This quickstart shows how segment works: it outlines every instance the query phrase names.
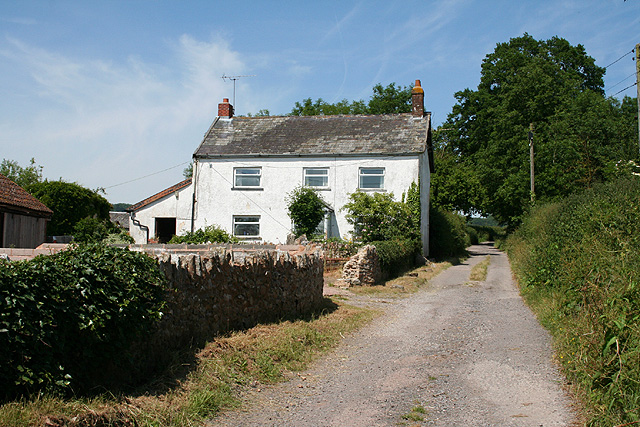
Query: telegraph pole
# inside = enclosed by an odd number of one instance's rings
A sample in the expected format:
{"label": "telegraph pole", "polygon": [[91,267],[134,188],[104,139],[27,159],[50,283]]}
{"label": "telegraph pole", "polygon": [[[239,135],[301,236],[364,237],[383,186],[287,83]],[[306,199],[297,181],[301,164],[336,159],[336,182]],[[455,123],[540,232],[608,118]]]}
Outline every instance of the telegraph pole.
{"label": "telegraph pole", "polygon": [[530,155],[530,192],[531,202],[533,203],[535,199],[534,171],[534,130],[533,123],[530,123],[529,137]]}
{"label": "telegraph pole", "polygon": [[637,95],[638,117],[638,133],[639,151],[640,149],[640,43],[635,45],[636,67],[636,79]]}

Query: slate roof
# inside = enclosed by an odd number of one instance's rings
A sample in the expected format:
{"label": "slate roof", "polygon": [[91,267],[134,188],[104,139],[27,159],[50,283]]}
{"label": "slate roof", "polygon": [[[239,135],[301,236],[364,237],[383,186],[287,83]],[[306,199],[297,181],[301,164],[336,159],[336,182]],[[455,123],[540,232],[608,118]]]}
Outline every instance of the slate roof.
{"label": "slate roof", "polygon": [[177,191],[186,187],[191,184],[191,178],[189,178],[164,190],[149,197],[127,208],[125,212],[133,212],[154,202],[172,194]]}
{"label": "slate roof", "polygon": [[345,155],[388,155],[419,154],[427,149],[428,136],[430,132],[430,113],[419,119],[410,114],[394,114],[392,115],[355,115],[303,116],[235,117],[231,119],[217,118],[212,125],[193,156],[202,158],[219,157],[260,156],[322,156]]}
{"label": "slate roof", "polygon": [[110,211],[109,214],[111,222],[118,225],[127,230],[129,229],[129,214],[126,212],[120,212]]}
{"label": "slate roof", "polygon": [[10,210],[28,214],[32,216],[50,217],[53,213],[53,211],[17,184],[5,176],[0,175],[0,210]]}

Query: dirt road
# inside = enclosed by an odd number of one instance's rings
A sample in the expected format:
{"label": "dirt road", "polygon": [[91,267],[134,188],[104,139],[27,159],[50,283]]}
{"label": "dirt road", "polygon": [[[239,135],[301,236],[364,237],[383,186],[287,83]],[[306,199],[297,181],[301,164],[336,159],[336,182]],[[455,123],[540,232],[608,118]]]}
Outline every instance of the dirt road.
{"label": "dirt road", "polygon": [[[486,244],[470,247],[471,257],[463,264],[449,268],[431,281],[429,286],[408,298],[390,301],[384,315],[356,334],[347,338],[336,350],[291,381],[251,393],[244,409],[223,414],[210,422],[212,426],[464,426],[569,426],[576,422],[570,408],[571,402],[562,389],[563,380],[554,367],[549,337],[522,301],[512,281],[507,256]],[[488,255],[492,257],[485,282],[469,283],[470,268]]]}

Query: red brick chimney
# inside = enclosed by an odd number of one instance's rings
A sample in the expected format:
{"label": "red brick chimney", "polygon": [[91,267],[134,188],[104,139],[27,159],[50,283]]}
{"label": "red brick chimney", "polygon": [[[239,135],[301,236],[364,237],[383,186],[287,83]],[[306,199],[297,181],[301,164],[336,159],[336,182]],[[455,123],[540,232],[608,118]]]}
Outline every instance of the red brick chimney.
{"label": "red brick chimney", "polygon": [[229,103],[229,99],[228,98],[224,98],[222,104],[221,102],[218,106],[218,116],[222,118],[232,118],[234,113],[234,109],[232,105]]}
{"label": "red brick chimney", "polygon": [[415,85],[412,90],[411,94],[412,98],[412,114],[416,117],[424,117],[425,113],[424,104],[424,90],[422,89],[420,80],[416,80]]}

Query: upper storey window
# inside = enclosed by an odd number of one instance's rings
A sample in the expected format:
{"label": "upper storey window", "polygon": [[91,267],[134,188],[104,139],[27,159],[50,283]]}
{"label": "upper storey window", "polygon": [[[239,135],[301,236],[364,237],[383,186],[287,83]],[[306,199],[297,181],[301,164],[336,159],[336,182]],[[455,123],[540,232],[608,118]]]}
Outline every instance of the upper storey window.
{"label": "upper storey window", "polygon": [[257,167],[250,167],[246,168],[234,168],[234,186],[238,187],[257,188],[261,186],[261,168]]}
{"label": "upper storey window", "polygon": [[327,188],[329,183],[328,168],[304,168],[304,185],[306,186],[320,188]]}
{"label": "upper storey window", "polygon": [[359,169],[359,189],[367,190],[384,189],[384,184],[385,168],[363,168],[365,167]]}

